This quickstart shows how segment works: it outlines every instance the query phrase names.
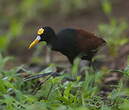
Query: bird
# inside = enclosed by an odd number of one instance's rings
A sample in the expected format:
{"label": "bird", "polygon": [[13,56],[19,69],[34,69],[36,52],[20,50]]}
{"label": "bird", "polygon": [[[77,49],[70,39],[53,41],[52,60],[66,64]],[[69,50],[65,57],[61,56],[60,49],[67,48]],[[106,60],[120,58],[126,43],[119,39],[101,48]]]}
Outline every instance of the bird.
{"label": "bird", "polygon": [[92,60],[95,55],[99,49],[99,47],[101,47],[106,44],[106,41],[103,39],[95,35],[94,33],[87,31],[83,29],[69,28],[62,29],[62,30],[56,33],[53,28],[52,28],[49,26],[45,26],[40,28],[39,28],[37,32],[37,36],[35,40],[29,45],[29,49],[33,47],[39,43],[43,41],[45,41],[46,42],[48,46],[50,46],[52,50],[57,51],[61,53],[66,56],[71,64],[73,64],[75,58],[79,57],[83,60],[88,60],[86,61],[92,62]]}

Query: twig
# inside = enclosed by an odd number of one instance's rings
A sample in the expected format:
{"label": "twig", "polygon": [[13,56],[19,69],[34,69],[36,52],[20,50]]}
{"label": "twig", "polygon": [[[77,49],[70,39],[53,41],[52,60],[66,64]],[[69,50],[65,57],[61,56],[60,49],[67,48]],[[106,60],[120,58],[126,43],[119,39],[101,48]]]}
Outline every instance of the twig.
{"label": "twig", "polygon": [[22,80],[25,82],[30,80],[39,79],[37,78],[45,77],[50,75],[54,77],[59,76],[61,75],[56,72],[48,72],[50,73],[45,73],[31,76],[27,77]]}
{"label": "twig", "polygon": [[37,92],[46,81],[50,78],[51,78],[52,75],[53,76],[56,72],[52,73],[51,73],[49,77],[48,75],[48,77],[37,85],[36,84],[36,88],[33,88],[35,89],[31,92],[35,95]]}

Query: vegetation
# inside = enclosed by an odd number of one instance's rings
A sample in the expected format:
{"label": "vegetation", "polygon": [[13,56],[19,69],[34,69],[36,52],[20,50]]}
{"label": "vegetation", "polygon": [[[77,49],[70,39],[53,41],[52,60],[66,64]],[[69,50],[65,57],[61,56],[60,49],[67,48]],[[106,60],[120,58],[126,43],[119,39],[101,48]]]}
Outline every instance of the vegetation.
{"label": "vegetation", "polygon": [[[95,5],[96,3],[100,4],[103,12],[108,19],[106,24],[103,23],[98,25],[98,34],[105,37],[108,44],[109,56],[116,58],[119,54],[118,50],[122,46],[128,43],[129,39],[125,33],[128,28],[128,23],[124,20],[119,20],[112,15],[112,2],[108,0],[65,0],[67,1],[61,0],[24,0],[20,1],[12,0],[14,1],[7,0],[5,1],[0,1],[0,8],[1,18],[0,22],[1,26],[0,35],[0,110],[36,110],[34,109],[43,110],[129,110],[129,88],[128,84],[129,78],[129,57],[127,61],[127,66],[123,70],[119,69],[115,70],[107,69],[103,68],[97,71],[93,71],[92,68],[84,67],[79,68],[80,60],[77,59],[74,64],[70,71],[70,73],[60,72],[61,76],[55,77],[50,77],[47,81],[48,76],[34,80],[26,81],[24,79],[26,76],[44,73],[53,72],[57,66],[56,64],[52,64],[36,73],[28,69],[25,69],[26,65],[16,66],[11,67],[11,69],[7,69],[8,63],[12,62],[16,62],[16,59],[23,59],[20,57],[15,57],[10,55],[9,49],[12,45],[17,46],[13,41],[16,39],[19,39],[27,33],[27,35],[31,33],[34,27],[31,27],[32,30],[26,29],[29,27],[28,24],[36,20],[40,20],[42,16],[51,16],[47,14],[50,13],[53,17],[56,11],[58,16],[67,16],[76,14],[76,12],[80,12],[90,7],[96,7]],[[113,74],[113,71],[121,76],[114,81],[116,82],[105,82],[106,76]],[[31,63],[34,62],[39,63],[41,47],[40,46],[32,56]],[[24,47],[26,40],[20,42],[20,49]],[[82,71],[85,77],[82,79],[81,75],[78,75],[78,73]],[[36,89],[42,81],[43,83],[37,92]],[[35,62],[33,57],[37,58]],[[65,78],[73,79],[74,80],[69,80]],[[43,15],[40,13],[44,13]]]}
{"label": "vegetation", "polygon": [[[84,67],[86,77],[81,81],[80,80],[80,76],[73,74],[75,75],[70,78],[76,78],[75,81],[65,81],[64,83],[63,79],[70,74],[65,74],[58,77],[52,77],[44,83],[39,91],[34,92],[39,82],[39,80],[24,81],[22,75],[18,72],[22,67],[16,67],[10,70],[5,70],[4,67],[5,61],[9,60],[9,58],[3,58],[1,55],[1,64],[0,69],[1,67],[0,84],[0,109],[3,110],[32,110],[36,109],[43,110],[59,110],[57,109],[64,110],[68,110],[66,109],[73,110],[75,109],[80,110],[86,109],[89,110],[108,110],[106,109],[113,110],[124,110],[129,109],[129,105],[128,107],[129,101],[128,102],[129,94],[129,89],[126,84],[124,80],[128,81],[129,67],[126,67],[124,71],[119,71],[124,75],[122,79],[118,82],[118,85],[112,85],[115,89],[106,96],[106,97],[101,94],[102,90],[102,86],[105,86],[102,84],[102,80],[106,71],[102,70],[94,73],[91,69],[90,71],[85,68]],[[53,65],[40,72],[41,73],[45,72],[46,71],[53,71],[54,65]],[[26,70],[27,75],[28,74],[32,74],[32,72]],[[40,81],[41,82],[45,80],[45,78],[41,78]],[[76,71],[73,71],[77,73],[77,68]],[[105,87],[106,89],[106,84]]]}

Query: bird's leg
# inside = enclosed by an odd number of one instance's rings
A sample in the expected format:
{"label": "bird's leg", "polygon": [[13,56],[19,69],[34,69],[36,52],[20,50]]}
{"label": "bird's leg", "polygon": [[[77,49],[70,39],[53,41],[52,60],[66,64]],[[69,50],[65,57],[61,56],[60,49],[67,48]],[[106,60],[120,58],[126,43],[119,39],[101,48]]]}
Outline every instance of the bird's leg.
{"label": "bird's leg", "polygon": [[71,65],[75,64],[74,63],[74,61],[72,57],[67,57]]}
{"label": "bird's leg", "polygon": [[92,67],[92,61],[90,59],[89,63],[89,67]]}
{"label": "bird's leg", "polygon": [[95,76],[96,72],[95,74],[96,70],[96,69],[93,63],[93,60],[90,60],[89,63],[89,73],[90,71],[92,78],[93,76],[92,85],[93,87],[95,84]]}
{"label": "bird's leg", "polygon": [[92,58],[89,62],[89,67],[93,69],[95,72],[96,70],[96,69],[93,63],[93,62]]}

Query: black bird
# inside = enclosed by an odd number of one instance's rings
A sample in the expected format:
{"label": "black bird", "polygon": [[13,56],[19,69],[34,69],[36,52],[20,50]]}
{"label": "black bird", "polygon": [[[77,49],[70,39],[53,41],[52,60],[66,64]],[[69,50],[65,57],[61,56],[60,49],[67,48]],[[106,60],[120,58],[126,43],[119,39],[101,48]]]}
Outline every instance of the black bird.
{"label": "black bird", "polygon": [[78,56],[80,56],[81,59],[90,61],[91,62],[93,57],[97,52],[99,48],[100,47],[106,43],[103,39],[98,37],[92,33],[84,30],[83,29],[79,29],[67,28],[62,30],[56,34],[54,31],[51,27],[41,27],[37,32],[37,38],[30,44],[29,48],[31,48],[37,44],[42,41],[46,41],[48,46],[51,46],[52,50],[58,51],[62,53],[63,55],[67,56],[67,57],[71,64],[73,64],[74,59]]}

